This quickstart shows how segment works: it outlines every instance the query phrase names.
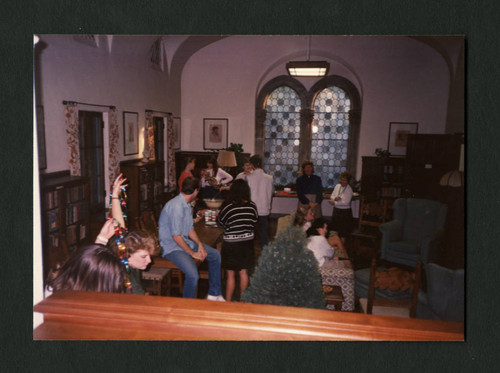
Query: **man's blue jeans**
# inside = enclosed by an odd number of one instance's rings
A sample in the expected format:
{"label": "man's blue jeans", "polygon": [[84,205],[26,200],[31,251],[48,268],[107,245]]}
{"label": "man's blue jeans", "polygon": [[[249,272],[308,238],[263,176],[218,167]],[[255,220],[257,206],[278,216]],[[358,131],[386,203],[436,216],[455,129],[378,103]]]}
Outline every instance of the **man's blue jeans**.
{"label": "man's blue jeans", "polygon": [[[182,250],[176,250],[166,255],[165,258],[173,262],[185,275],[185,279],[183,289],[183,298],[194,298],[196,294],[196,289],[199,278],[198,269],[192,257],[181,249]],[[207,253],[207,257],[204,259],[208,261],[209,281],[209,287],[208,294],[210,295],[217,296],[222,294],[221,287],[221,259],[220,254],[216,249],[204,244],[204,247]],[[198,246],[195,245],[194,251],[198,251]]]}

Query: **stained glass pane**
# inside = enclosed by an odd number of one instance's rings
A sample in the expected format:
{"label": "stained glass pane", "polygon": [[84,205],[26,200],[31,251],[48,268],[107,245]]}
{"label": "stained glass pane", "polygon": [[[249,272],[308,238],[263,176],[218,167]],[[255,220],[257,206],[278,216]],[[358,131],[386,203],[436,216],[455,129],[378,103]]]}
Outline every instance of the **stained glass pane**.
{"label": "stained glass pane", "polygon": [[290,183],[294,183],[297,176],[296,171],[298,170],[300,135],[300,117],[301,101],[296,92],[288,87],[279,87],[271,93],[266,102],[266,106],[267,114],[265,123],[264,144],[264,171],[274,177],[274,183],[279,184],[286,185]]}
{"label": "stained glass pane", "polygon": [[350,100],[347,94],[341,89],[334,86],[330,86],[319,93],[314,102],[314,111],[313,128],[311,148],[311,159],[315,165],[315,174],[321,177],[324,187],[332,188],[338,183],[340,173],[346,170],[349,128],[349,122]]}

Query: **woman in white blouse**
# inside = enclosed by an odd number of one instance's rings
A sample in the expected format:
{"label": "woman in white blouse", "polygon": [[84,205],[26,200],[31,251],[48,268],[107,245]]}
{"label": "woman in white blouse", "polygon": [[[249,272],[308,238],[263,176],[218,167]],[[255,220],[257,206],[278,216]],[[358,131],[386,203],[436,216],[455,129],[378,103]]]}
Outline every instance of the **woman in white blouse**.
{"label": "woman in white blouse", "polygon": [[207,168],[202,171],[201,178],[202,193],[203,197],[201,198],[209,198],[207,199],[217,198],[222,199],[222,196],[220,194],[220,187],[225,185],[229,183],[233,180],[232,176],[221,168],[218,167],[217,161],[215,157],[211,157],[207,163]]}
{"label": "woman in white blouse", "polygon": [[332,229],[338,232],[339,235],[344,242],[346,236],[347,236],[352,232],[353,218],[351,206],[351,201],[353,193],[352,189],[349,183],[351,176],[350,172],[345,171],[340,174],[340,182],[335,187],[331,194],[329,203],[334,206],[332,217]]}

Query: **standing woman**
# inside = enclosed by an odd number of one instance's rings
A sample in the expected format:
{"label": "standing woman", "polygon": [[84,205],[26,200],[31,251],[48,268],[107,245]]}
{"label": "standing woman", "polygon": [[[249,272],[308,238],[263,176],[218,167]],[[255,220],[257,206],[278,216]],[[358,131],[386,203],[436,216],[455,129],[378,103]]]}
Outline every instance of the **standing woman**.
{"label": "standing woman", "polygon": [[215,157],[211,157],[206,164],[207,168],[202,171],[201,179],[202,193],[202,199],[222,198],[220,192],[220,186],[221,186],[230,182],[234,179],[232,176],[221,168],[218,167],[217,161]]}
{"label": "standing woman", "polygon": [[352,177],[350,173],[345,171],[340,174],[340,182],[335,187],[331,194],[329,203],[334,206],[332,217],[332,229],[336,230],[344,243],[345,241],[345,237],[349,235],[352,231],[352,222],[353,218],[351,206],[351,201],[353,193],[352,189],[349,184]]}
{"label": "standing woman", "polygon": [[310,206],[314,215],[314,218],[318,218],[322,216],[321,205],[323,198],[323,194],[322,181],[320,177],[314,174],[314,165],[312,161],[307,160],[302,163],[302,175],[296,179],[296,183],[298,202],[298,208],[306,206]]}
{"label": "standing woman", "polygon": [[223,205],[217,218],[217,224],[224,228],[223,242],[221,253],[221,267],[227,270],[226,300],[230,302],[235,286],[235,272],[239,271],[241,293],[243,293],[248,286],[248,274],[247,270],[253,268],[254,264],[254,237],[255,225],[258,219],[257,206],[250,200],[250,189],[246,181],[238,178],[231,186],[227,197]]}
{"label": "standing woman", "polygon": [[193,177],[192,171],[194,170],[195,166],[196,159],[193,157],[188,157],[186,160],[186,164],[184,170],[182,171],[178,180],[179,192],[182,188],[182,184],[185,178],[189,177]]}

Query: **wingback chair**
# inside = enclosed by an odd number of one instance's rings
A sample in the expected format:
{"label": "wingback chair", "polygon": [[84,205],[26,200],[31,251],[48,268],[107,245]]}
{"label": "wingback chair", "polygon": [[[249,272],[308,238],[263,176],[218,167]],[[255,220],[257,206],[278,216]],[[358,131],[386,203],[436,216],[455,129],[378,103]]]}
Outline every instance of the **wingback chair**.
{"label": "wingback chair", "polygon": [[437,201],[412,198],[407,199],[398,199],[393,203],[394,215],[394,220],[380,225],[379,229],[382,233],[381,258],[388,261],[410,266],[414,267],[419,260],[424,264],[428,263],[432,258],[432,253],[436,251],[439,247],[443,233],[447,210],[447,206]]}
{"label": "wingback chair", "polygon": [[459,322],[464,321],[465,305],[464,297],[465,289],[464,269],[458,269],[454,270],[440,266],[434,263],[429,263],[425,268],[427,283],[427,291],[419,290],[416,314],[416,318],[421,318],[448,321],[454,321]]}

